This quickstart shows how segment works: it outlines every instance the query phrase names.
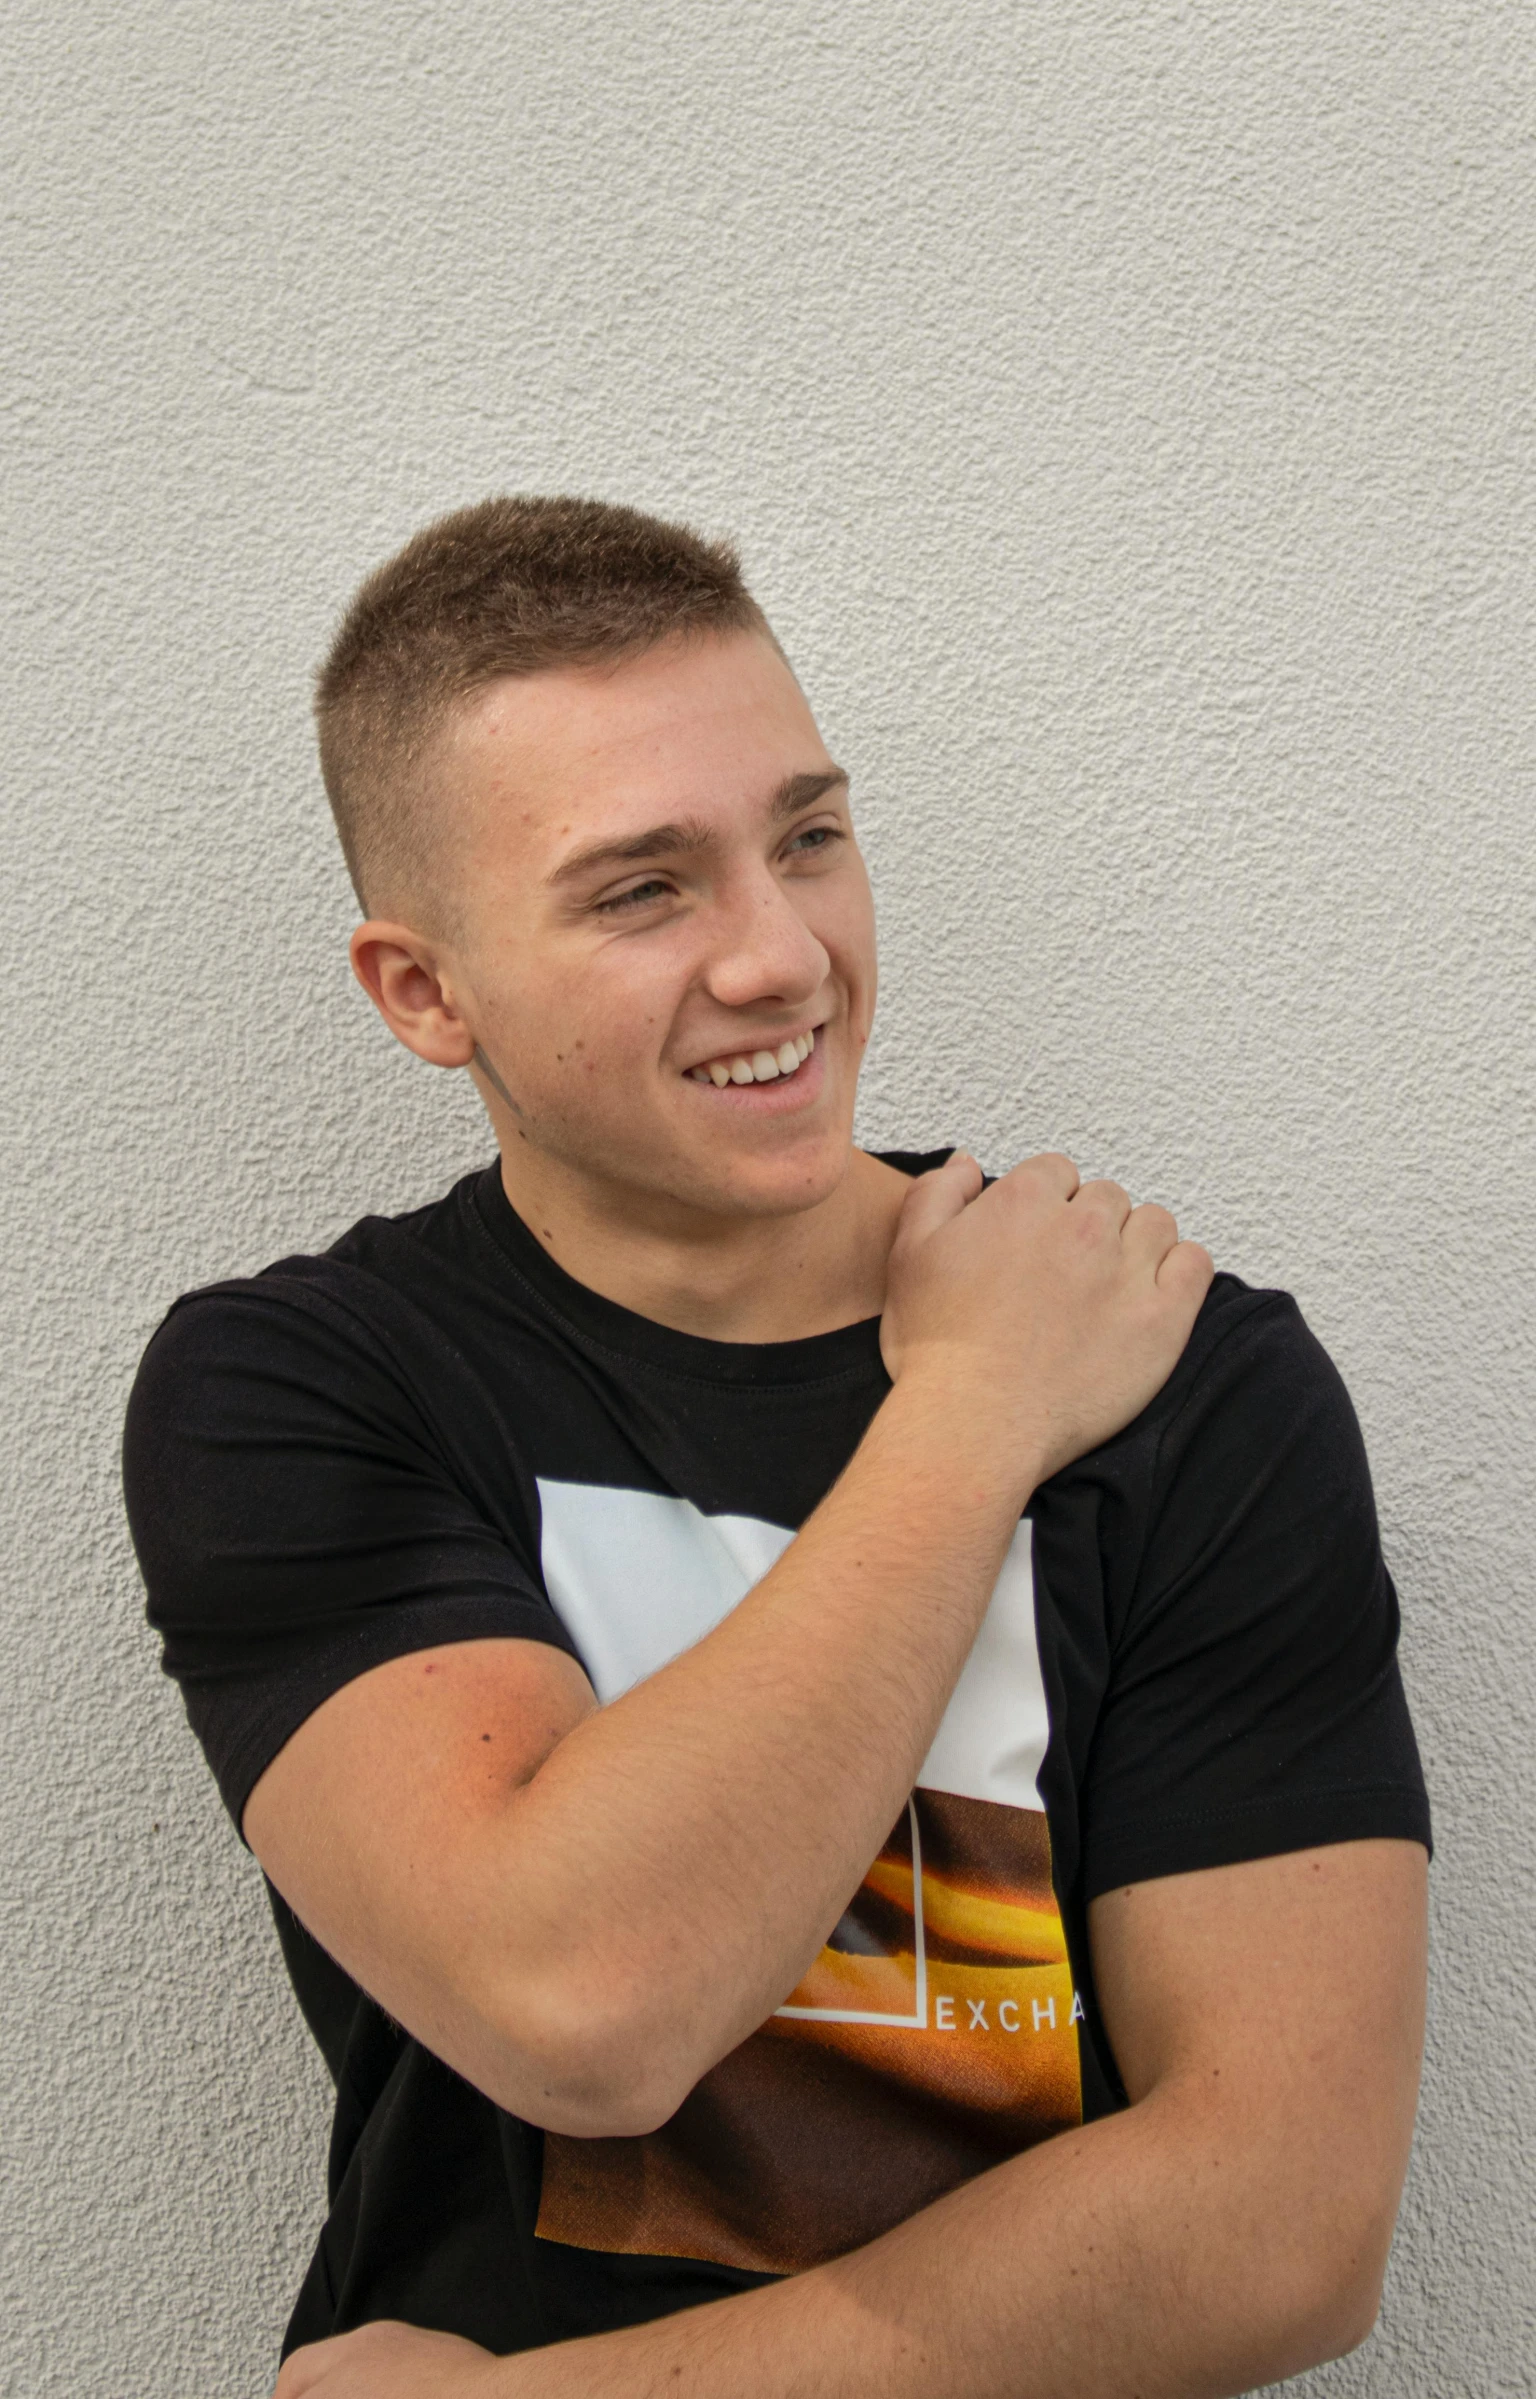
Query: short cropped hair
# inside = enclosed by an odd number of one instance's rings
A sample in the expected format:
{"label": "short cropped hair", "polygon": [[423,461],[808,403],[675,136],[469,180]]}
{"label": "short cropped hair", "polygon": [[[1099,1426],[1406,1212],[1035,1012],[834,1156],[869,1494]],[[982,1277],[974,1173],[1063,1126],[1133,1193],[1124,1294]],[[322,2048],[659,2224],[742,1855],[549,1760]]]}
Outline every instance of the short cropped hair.
{"label": "short cropped hair", "polygon": [[772,637],[730,545],[637,510],[574,497],[502,496],[463,508],[428,525],[364,582],[344,617],[316,683],[315,706],[322,773],[352,883],[365,913],[380,903],[428,902],[438,878],[442,828],[433,828],[428,754],[451,710],[491,680],[562,666],[620,660],[673,636],[758,631]]}

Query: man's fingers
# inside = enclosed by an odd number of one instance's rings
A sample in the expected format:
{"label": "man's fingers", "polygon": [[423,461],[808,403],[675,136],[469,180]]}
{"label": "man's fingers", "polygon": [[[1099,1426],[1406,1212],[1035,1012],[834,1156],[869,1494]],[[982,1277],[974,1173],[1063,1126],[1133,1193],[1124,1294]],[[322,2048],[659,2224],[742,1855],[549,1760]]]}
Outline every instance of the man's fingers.
{"label": "man's fingers", "polygon": [[1025,1181],[1041,1186],[1062,1200],[1071,1200],[1080,1188],[1080,1177],[1074,1161],[1062,1153],[1047,1152],[1038,1154],[1020,1163],[1000,1180],[1004,1184],[1016,1181]]}
{"label": "man's fingers", "polygon": [[904,1200],[896,1238],[901,1245],[921,1241],[962,1212],[981,1190],[983,1180],[981,1166],[966,1152],[957,1150],[945,1165],[917,1177]]}
{"label": "man's fingers", "polygon": [[1165,1255],[1157,1271],[1156,1280],[1160,1290],[1182,1299],[1196,1312],[1211,1284],[1215,1270],[1211,1255],[1201,1244],[1185,1240],[1177,1242]]}
{"label": "man's fingers", "polygon": [[1177,1223],[1171,1212],[1151,1202],[1132,1209],[1121,1232],[1124,1252],[1142,1269],[1151,1268],[1159,1291],[1187,1308],[1192,1318],[1202,1302],[1216,1271],[1209,1253],[1197,1243],[1179,1238]]}
{"label": "man's fingers", "polygon": [[1123,1225],[1122,1240],[1126,1253],[1156,1273],[1165,1257],[1177,1244],[1179,1239],[1177,1223],[1170,1211],[1154,1203],[1143,1203],[1130,1211]]}
{"label": "man's fingers", "polygon": [[1080,1185],[1073,1196],[1072,1203],[1075,1209],[1084,1210],[1092,1209],[1104,1214],[1117,1229],[1124,1228],[1132,1215],[1132,1204],[1128,1193],[1116,1182],[1101,1178]]}

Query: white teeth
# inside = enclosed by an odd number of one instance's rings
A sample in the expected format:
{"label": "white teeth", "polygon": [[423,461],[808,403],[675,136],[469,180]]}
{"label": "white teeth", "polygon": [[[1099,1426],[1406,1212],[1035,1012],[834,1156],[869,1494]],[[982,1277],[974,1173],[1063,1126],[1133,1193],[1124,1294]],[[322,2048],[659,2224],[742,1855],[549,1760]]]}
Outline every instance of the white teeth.
{"label": "white teeth", "polygon": [[762,1049],[750,1054],[740,1053],[728,1058],[719,1058],[686,1070],[693,1079],[723,1088],[728,1083],[739,1085],[768,1081],[793,1074],[815,1048],[815,1030],[785,1039],[776,1051]]}

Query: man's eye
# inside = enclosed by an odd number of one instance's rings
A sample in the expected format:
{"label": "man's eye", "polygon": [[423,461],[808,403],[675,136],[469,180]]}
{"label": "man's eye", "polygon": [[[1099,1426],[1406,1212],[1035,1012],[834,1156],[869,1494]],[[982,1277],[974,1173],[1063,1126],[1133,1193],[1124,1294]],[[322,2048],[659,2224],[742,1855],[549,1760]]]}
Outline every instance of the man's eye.
{"label": "man's eye", "polygon": [[650,878],[641,884],[619,894],[596,903],[596,913],[615,913],[651,903],[659,897],[668,896],[672,887],[663,878]]}
{"label": "man's eye", "polygon": [[785,855],[812,855],[822,852],[845,839],[840,828],[830,826],[808,828],[796,836],[787,846]]}

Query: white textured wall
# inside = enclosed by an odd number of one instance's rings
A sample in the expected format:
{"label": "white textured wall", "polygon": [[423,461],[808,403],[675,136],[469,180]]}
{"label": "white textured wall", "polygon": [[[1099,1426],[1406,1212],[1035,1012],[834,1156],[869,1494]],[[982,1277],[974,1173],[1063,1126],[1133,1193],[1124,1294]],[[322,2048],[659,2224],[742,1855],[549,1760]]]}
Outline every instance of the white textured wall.
{"label": "white textured wall", "polygon": [[1050,1142],[1169,1200],[1231,1267],[1292,1286],[1351,1380],[1372,1453],[1439,1829],[1433,2039],[1418,2155],[1381,2332],[1314,2393],[1481,2399],[1536,2383],[1532,1458],[1533,547],[1536,48],[1529,9],[1488,0],[945,0],[138,0],[12,0],[3,365],[9,618],[4,744],[7,1279],[3,1598],[5,2271],[0,2383],[30,2399],[259,2399],[320,2204],[325,2097],[278,1969],[259,1893],[155,1664],[117,1498],[119,1412],[141,1343],[174,1293],[429,1194],[486,1148],[470,1095],[392,1050],[345,973],[349,902],[309,755],[306,679],[356,575],[434,512],[498,488],[589,490],[732,530],[859,790],[883,907],[888,991],[867,1089],[871,1137],[969,1140],[994,1165]]}

